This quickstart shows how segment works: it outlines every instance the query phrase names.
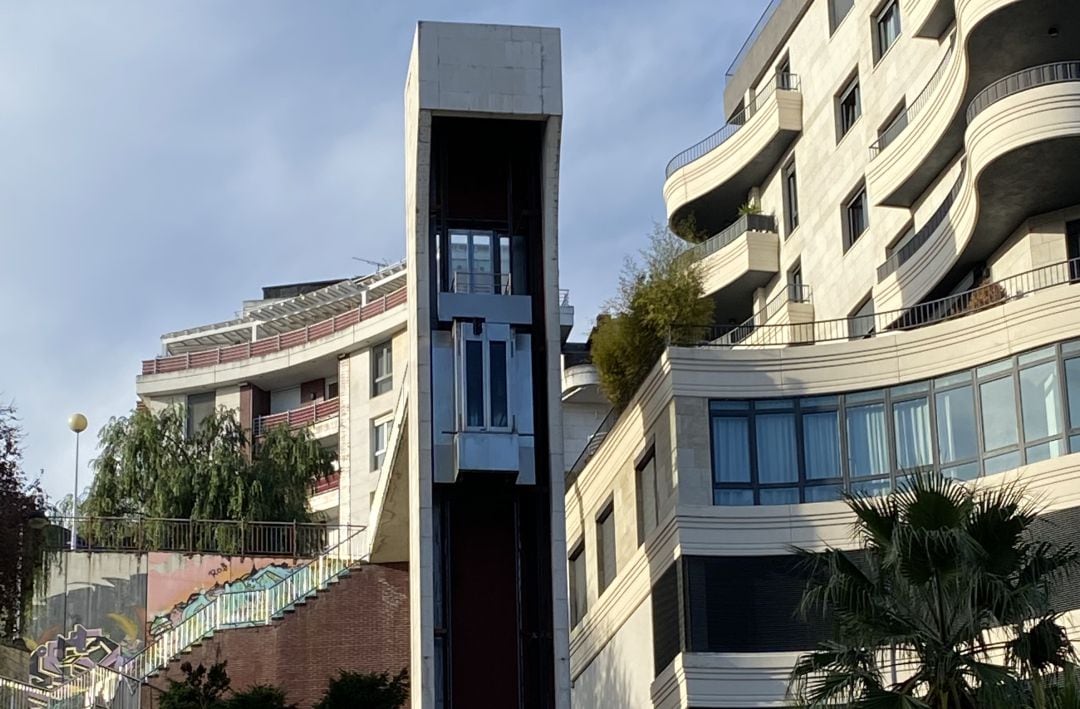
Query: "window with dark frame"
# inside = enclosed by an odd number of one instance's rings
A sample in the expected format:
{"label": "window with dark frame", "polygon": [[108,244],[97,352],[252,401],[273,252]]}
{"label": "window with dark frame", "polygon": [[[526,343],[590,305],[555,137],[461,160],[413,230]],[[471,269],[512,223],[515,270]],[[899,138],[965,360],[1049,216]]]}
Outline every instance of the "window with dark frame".
{"label": "window with dark frame", "polygon": [[371,349],[372,389],[372,396],[377,396],[391,391],[393,386],[393,366],[392,343],[388,341],[376,345]]}
{"label": "window with dark frame", "polygon": [[791,302],[803,302],[805,299],[803,279],[800,259],[796,261],[789,270],[787,275],[788,289],[788,300]]}
{"label": "window with dark frame", "polygon": [[868,206],[865,186],[860,186],[856,191],[845,203],[843,209],[843,236],[845,253],[869,227]]}
{"label": "window with dark frame", "polygon": [[850,131],[861,115],[861,104],[858,74],[856,74],[845,86],[837,96],[836,101],[838,142]]}
{"label": "window with dark frame", "polygon": [[376,471],[380,470],[385,456],[388,444],[390,430],[393,422],[393,418],[387,418],[372,423],[372,470]]}
{"label": "window with dark frame", "polygon": [[799,225],[798,196],[796,170],[794,157],[784,166],[782,176],[785,228],[785,237],[789,236]]}
{"label": "window with dark frame", "polygon": [[711,443],[713,454],[714,505],[782,504],[838,499],[843,490],[880,495],[892,489],[903,476],[919,470],[935,470],[950,478],[967,481],[1080,450],[1080,339],[1038,349],[965,371],[888,388],[829,396],[755,400],[715,400],[710,402]]}
{"label": "window with dark frame", "polygon": [[512,333],[506,325],[488,323],[476,332],[470,323],[459,323],[458,336],[463,340],[458,355],[462,369],[458,383],[459,409],[465,429],[484,430],[504,430],[510,428],[509,377]]}
{"label": "window with dark frame", "polygon": [[586,554],[584,540],[580,540],[573,548],[568,558],[569,578],[570,611],[571,627],[575,627],[587,611],[588,603]]}
{"label": "window with dark frame", "polygon": [[872,295],[868,295],[864,301],[855,309],[849,317],[848,324],[849,339],[863,339],[871,335],[876,330],[875,323],[875,313]]}
{"label": "window with dark frame", "polygon": [[875,32],[875,62],[880,60],[899,37],[901,30],[901,21],[899,0],[890,0],[874,18]]}
{"label": "window with dark frame", "polygon": [[638,527],[638,546],[642,545],[648,536],[658,526],[660,497],[659,493],[655,460],[655,449],[651,447],[636,467],[636,492]]}
{"label": "window with dark frame", "polygon": [[186,433],[189,438],[194,436],[198,431],[204,420],[214,413],[216,404],[216,395],[214,391],[205,393],[188,395],[186,403]]}
{"label": "window with dark frame", "polygon": [[617,573],[616,536],[614,510],[614,505],[612,500],[596,518],[598,589],[598,593],[602,594],[614,579]]}
{"label": "window with dark frame", "polygon": [[854,6],[854,0],[828,0],[828,5],[830,29],[830,34],[832,34]]}

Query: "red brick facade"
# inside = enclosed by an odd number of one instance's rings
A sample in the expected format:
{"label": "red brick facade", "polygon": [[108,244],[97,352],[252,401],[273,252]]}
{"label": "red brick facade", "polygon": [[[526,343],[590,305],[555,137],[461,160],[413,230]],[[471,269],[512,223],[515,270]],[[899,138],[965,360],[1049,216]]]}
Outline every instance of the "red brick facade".
{"label": "red brick facade", "polygon": [[406,563],[362,566],[285,617],[268,626],[222,631],[170,664],[166,673],[153,679],[151,684],[163,688],[167,686],[166,678],[181,679],[180,665],[184,662],[208,665],[227,659],[227,670],[234,689],[243,689],[254,684],[272,684],[281,687],[301,709],[308,709],[322,697],[330,679],[340,669],[368,672],[386,671],[395,674],[409,664],[408,572]]}

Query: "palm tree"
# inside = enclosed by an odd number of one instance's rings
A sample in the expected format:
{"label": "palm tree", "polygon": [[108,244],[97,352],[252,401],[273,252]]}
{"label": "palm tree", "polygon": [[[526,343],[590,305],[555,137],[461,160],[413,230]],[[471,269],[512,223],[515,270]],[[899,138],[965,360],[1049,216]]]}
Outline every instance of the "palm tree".
{"label": "palm tree", "polygon": [[1032,535],[1039,508],[1015,485],[976,490],[937,475],[919,474],[911,476],[896,492],[884,497],[848,496],[844,499],[856,517],[853,534],[861,549],[852,553],[831,548],[821,552],[799,550],[808,580],[799,610],[804,616],[818,612],[833,620],[834,638],[799,658],[791,676],[790,691],[799,706],[815,707],[963,709],[989,707],[1061,707],[1068,693],[1054,688],[1065,668],[1071,678],[1072,646],[1050,602],[1050,588],[1078,566],[1080,555],[1071,545],[1057,546]]}

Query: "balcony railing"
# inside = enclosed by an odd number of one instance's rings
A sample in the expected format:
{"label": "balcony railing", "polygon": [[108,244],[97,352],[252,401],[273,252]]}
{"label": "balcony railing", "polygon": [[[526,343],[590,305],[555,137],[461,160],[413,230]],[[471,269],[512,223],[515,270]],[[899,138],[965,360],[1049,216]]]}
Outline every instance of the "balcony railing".
{"label": "balcony railing", "polygon": [[570,293],[569,289],[560,289],[558,293],[559,297],[559,303],[560,307],[566,307],[570,306]]}
{"label": "balcony railing", "polygon": [[507,273],[477,272],[454,272],[450,290],[455,293],[486,294],[507,295],[511,293],[511,275]]}
{"label": "balcony railing", "polygon": [[950,39],[949,47],[938,66],[924,88],[916,98],[900,112],[897,116],[870,147],[870,160],[874,159],[894,141],[924,108],[935,94],[945,72],[954,56],[955,34]]}
{"label": "balcony railing", "polygon": [[775,216],[760,214],[745,214],[725,229],[702,242],[692,247],[685,252],[683,257],[689,261],[697,261],[722,249],[749,231],[766,232],[776,232]]}
{"label": "balcony railing", "polygon": [[[54,529],[76,529],[78,551],[153,552],[198,553],[249,556],[312,556],[363,528],[352,525],[334,525],[311,523],[111,517],[58,517],[51,520]],[[70,548],[64,534],[46,535],[55,552]]]}
{"label": "balcony railing", "polygon": [[1046,64],[1013,73],[989,85],[973,98],[968,107],[966,115],[968,122],[991,105],[1009,96],[1035,87],[1057,83],[1080,81],[1080,61],[1067,61]]}
{"label": "balcony railing", "polygon": [[745,123],[751,119],[777,89],[795,91],[799,91],[799,79],[797,75],[789,73],[777,73],[774,81],[770,82],[763,90],[753,95],[749,104],[731,117],[725,125],[708,137],[673,157],[666,166],[665,179],[670,177],[674,172],[702,157],[720,146],[735,134]]}
{"label": "balcony railing", "polygon": [[402,288],[365,305],[303,328],[242,344],[171,356],[160,357],[142,362],[142,375],[161,374],[246,360],[255,357],[267,355],[312,342],[339,332],[406,302],[406,289]]}
{"label": "balcony railing", "polygon": [[599,449],[619,417],[619,411],[612,407],[597,429],[589,438],[584,449],[566,475],[565,485],[566,489],[570,488],[576,480],[578,476]]}
{"label": "balcony railing", "polygon": [[809,285],[803,284],[788,284],[753,315],[741,324],[730,327],[714,341],[719,345],[734,345],[743,341],[751,335],[759,325],[767,324],[783,305],[790,303],[812,303],[812,291]]}
{"label": "balcony railing", "polygon": [[729,336],[730,327],[682,325],[673,328],[669,342],[692,342],[699,347],[774,347],[866,338],[924,327],[986,310],[1049,288],[1080,282],[1080,258],[1041,267],[939,299],[905,308],[860,316],[791,324],[767,324],[755,326],[752,344],[742,344]]}
{"label": "balcony railing", "polygon": [[339,416],[339,398],[335,398],[317,402],[284,412],[266,415],[255,418],[252,423],[252,431],[255,436],[262,436],[271,429],[278,426],[285,426],[290,429],[301,428]]}
{"label": "balcony railing", "polygon": [[339,489],[340,483],[340,472],[336,471],[328,476],[317,480],[312,487],[312,494],[320,494]]}
{"label": "balcony railing", "polygon": [[963,183],[965,169],[961,169],[960,174],[955,184],[939,206],[922,227],[914,234],[910,240],[890,255],[885,262],[877,268],[877,277],[879,282],[895,272],[915,255],[937,230],[949,215]]}

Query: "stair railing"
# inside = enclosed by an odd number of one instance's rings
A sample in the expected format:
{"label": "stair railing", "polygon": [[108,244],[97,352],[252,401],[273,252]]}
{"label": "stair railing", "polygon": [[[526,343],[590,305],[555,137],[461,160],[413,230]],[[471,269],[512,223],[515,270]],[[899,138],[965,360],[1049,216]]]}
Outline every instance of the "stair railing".
{"label": "stair railing", "polygon": [[36,687],[27,683],[0,676],[0,708],[10,709],[140,709],[142,682],[108,667],[97,665],[89,670],[81,672],[63,683],[49,688]]}

